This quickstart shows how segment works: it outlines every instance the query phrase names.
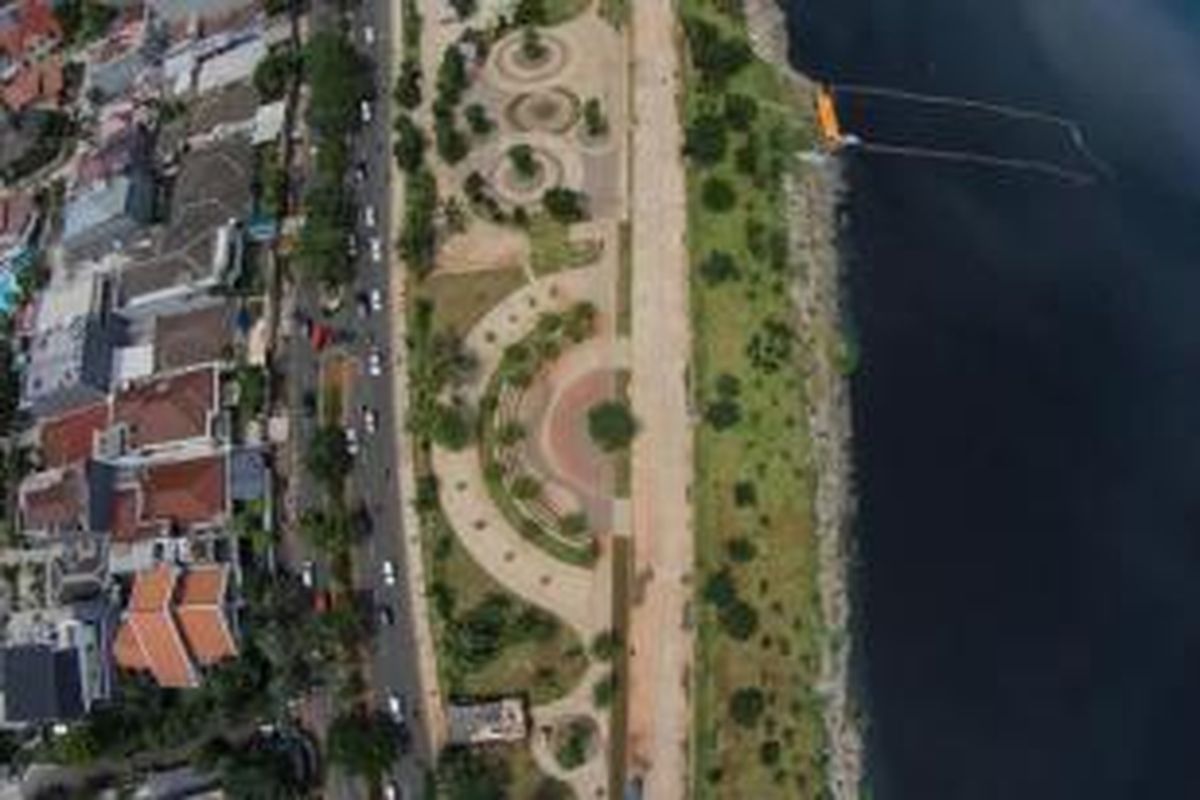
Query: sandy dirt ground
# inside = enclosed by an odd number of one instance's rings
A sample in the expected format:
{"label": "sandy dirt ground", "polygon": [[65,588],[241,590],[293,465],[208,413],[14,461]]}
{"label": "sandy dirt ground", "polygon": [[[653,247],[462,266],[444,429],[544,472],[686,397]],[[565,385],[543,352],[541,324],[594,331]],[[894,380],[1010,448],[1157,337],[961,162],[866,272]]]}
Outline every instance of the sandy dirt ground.
{"label": "sandy dirt ground", "polygon": [[642,429],[633,449],[632,490],[635,572],[644,591],[631,612],[630,775],[643,779],[645,798],[676,800],[688,796],[689,675],[693,641],[683,622],[689,601],[693,550],[688,490],[692,466],[692,441],[685,375],[690,355],[685,175],[681,157],[682,136],[677,103],[680,85],[675,6],[666,2],[633,2],[633,86],[632,221],[632,401]]}

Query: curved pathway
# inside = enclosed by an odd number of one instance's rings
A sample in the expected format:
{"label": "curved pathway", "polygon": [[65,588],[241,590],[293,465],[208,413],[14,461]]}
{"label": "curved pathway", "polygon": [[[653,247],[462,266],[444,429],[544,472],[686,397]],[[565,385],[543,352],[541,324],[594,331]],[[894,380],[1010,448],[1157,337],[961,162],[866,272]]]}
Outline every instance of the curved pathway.
{"label": "curved pathway", "polygon": [[[592,701],[593,686],[611,672],[611,664],[597,663],[592,665],[579,684],[571,693],[556,701],[532,709],[533,725],[531,748],[535,761],[543,773],[571,784],[579,800],[606,797],[608,784],[609,714],[597,714]],[[583,765],[569,771],[562,768],[555,757],[549,735],[558,725],[581,716],[587,717],[597,724],[598,732],[591,756]]]}

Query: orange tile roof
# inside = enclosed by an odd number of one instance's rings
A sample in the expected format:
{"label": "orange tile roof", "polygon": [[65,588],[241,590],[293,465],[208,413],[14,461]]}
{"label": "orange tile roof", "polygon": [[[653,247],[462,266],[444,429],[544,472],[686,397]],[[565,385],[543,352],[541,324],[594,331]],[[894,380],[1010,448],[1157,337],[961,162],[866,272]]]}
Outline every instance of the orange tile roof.
{"label": "orange tile roof", "polygon": [[129,427],[131,444],[135,447],[200,437],[208,433],[209,418],[216,410],[216,374],[213,368],[204,368],[140,383],[118,394],[114,400],[113,421],[126,423]]}
{"label": "orange tile roof", "polygon": [[170,520],[180,525],[188,525],[210,521],[219,518],[225,509],[226,475],[224,456],[212,456],[199,459],[153,466],[147,469],[143,480],[144,502],[143,519],[148,520]]}
{"label": "orange tile roof", "polygon": [[198,566],[184,571],[165,565],[136,574],[128,607],[114,643],[114,654],[118,664],[126,670],[149,670],[162,687],[183,688],[199,685],[196,665],[208,666],[237,655],[238,649],[223,606],[230,569],[225,565]]}
{"label": "orange tile roof", "polygon": [[81,461],[92,454],[94,435],[106,427],[109,414],[107,405],[103,403],[83,408],[43,422],[40,436],[43,461],[46,467],[59,467]]}

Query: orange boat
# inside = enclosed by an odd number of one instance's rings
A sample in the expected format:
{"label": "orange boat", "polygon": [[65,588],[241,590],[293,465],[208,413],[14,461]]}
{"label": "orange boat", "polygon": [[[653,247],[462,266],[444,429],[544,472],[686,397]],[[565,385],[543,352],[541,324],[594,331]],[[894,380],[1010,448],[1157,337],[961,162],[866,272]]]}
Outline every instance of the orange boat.
{"label": "orange boat", "polygon": [[823,139],[828,147],[835,150],[845,144],[845,138],[841,130],[832,94],[826,86],[818,86],[816,99],[817,111],[817,119]]}

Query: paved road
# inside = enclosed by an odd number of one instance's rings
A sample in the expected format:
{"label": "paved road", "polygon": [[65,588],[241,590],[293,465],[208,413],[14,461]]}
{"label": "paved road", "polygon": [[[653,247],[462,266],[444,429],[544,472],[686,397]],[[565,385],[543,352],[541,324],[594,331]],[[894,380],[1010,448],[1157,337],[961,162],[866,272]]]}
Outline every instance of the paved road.
{"label": "paved road", "polygon": [[[390,694],[404,699],[409,728],[422,724],[413,621],[404,583],[408,574],[403,546],[402,500],[395,490],[394,439],[403,433],[403,422],[393,416],[391,371],[400,367],[399,354],[389,351],[393,310],[389,308],[392,242],[389,173],[388,132],[392,117],[390,75],[391,2],[374,0],[349,8],[344,18],[334,2],[315,2],[311,20],[314,31],[346,23],[349,36],[374,64],[377,97],[371,105],[371,122],[363,127],[352,150],[356,174],[352,179],[359,212],[356,226],[358,275],[339,312],[326,316],[320,311],[313,287],[297,287],[296,312],[353,335],[346,347],[360,365],[348,413],[360,444],[351,478],[350,494],[365,503],[372,520],[372,534],[358,546],[355,556],[357,589],[374,592],[378,626],[368,678],[378,705],[386,710]],[[305,394],[317,395],[317,356],[299,328],[289,340],[289,394],[292,409],[304,409]],[[413,751],[399,762],[394,779],[407,790],[401,797],[417,797],[423,782],[423,767],[431,754],[422,751],[427,737],[412,734]],[[300,468],[294,479],[299,514],[319,495],[306,471]],[[302,449],[317,421],[302,411],[294,415],[292,436]],[[303,542],[292,535],[284,547],[297,563],[312,557]],[[371,351],[379,351],[382,375],[373,377],[367,364]],[[342,783],[328,788],[339,797],[355,797],[355,787]],[[391,563],[397,580],[390,586],[383,578],[385,563]],[[374,433],[367,433],[366,416],[369,411],[376,420]],[[377,290],[383,307],[371,310],[371,296]],[[392,623],[384,625],[381,610],[386,608]],[[373,240],[377,240],[381,260],[375,261]]]}

